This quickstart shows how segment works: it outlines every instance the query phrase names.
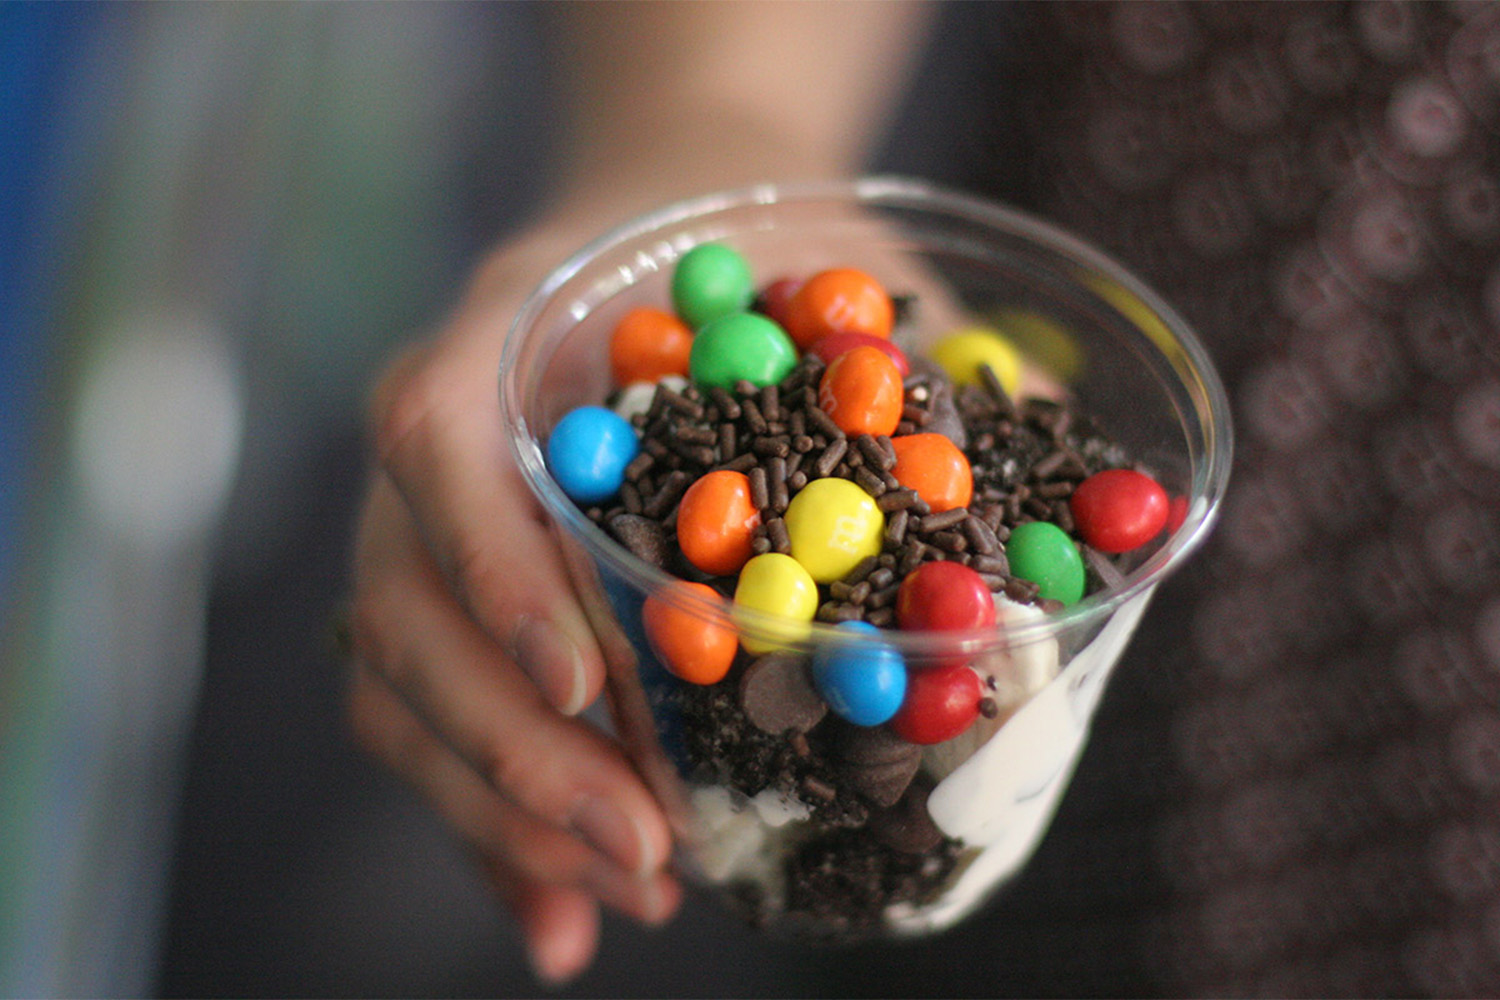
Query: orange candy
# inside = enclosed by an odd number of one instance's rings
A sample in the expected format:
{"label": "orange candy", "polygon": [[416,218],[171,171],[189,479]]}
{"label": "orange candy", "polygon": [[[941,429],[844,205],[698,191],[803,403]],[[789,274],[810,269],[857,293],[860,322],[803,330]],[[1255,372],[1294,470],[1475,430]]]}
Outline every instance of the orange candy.
{"label": "orange candy", "polygon": [[860,346],[843,353],[827,366],[821,379],[818,398],[820,408],[848,435],[889,435],[894,431],[901,417],[904,401],[904,387],[899,369],[890,356],[875,347]]}
{"label": "orange candy", "polygon": [[609,347],[610,363],[615,384],[622,387],[640,381],[653,382],[665,375],[687,376],[692,340],[692,330],[674,314],[656,308],[639,307],[631,310],[618,323],[611,336]]}
{"label": "orange candy", "polygon": [[761,523],[760,511],[751,503],[749,478],[743,473],[730,470],[718,470],[702,476],[689,487],[681,499],[677,517],[676,534],[682,553],[694,566],[706,573],[722,576],[737,573],[752,554],[751,548],[753,532]]}
{"label": "orange candy", "polygon": [[915,491],[928,504],[933,514],[968,505],[972,497],[973,479],[969,462],[961,450],[945,435],[934,433],[921,433],[891,438],[898,460],[890,472],[902,485]]}
{"label": "orange candy", "polygon": [[[706,685],[717,683],[728,673],[738,647],[738,637],[734,629],[715,615],[707,615],[679,606],[679,598],[652,594],[643,604],[643,625],[649,642],[662,663],[674,676],[691,683]],[[705,601],[722,602],[722,597],[706,584],[679,580],[671,583],[666,590],[679,595],[694,595]]]}
{"label": "orange candy", "polygon": [[805,351],[823,337],[832,334],[854,332],[889,339],[894,321],[894,306],[888,293],[878,281],[864,272],[851,268],[839,268],[819,272],[804,282],[791,299],[786,311],[786,329],[799,349]]}

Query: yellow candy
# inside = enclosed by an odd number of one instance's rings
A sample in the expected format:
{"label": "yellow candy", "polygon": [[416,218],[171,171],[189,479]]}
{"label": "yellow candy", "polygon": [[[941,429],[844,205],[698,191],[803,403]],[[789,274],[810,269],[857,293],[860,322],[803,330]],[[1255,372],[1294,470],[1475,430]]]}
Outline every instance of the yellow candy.
{"label": "yellow candy", "polygon": [[824,478],[811,481],[791,500],[784,517],[791,545],[791,555],[818,583],[827,583],[844,578],[862,559],[881,553],[884,517],[876,503],[859,485],[841,478]]}
{"label": "yellow candy", "polygon": [[800,641],[808,635],[808,625],[817,611],[818,595],[816,583],[803,566],[789,555],[772,552],[756,556],[747,561],[741,569],[735,593],[732,614],[737,624],[758,638],[742,634],[741,642],[752,655],[766,653]]}
{"label": "yellow candy", "polygon": [[1006,392],[1012,394],[1017,392],[1021,379],[1022,359],[1016,348],[995,329],[988,327],[967,327],[948,334],[935,343],[928,352],[929,357],[943,368],[957,386],[978,384],[980,365],[987,364],[992,368]]}
{"label": "yellow candy", "polygon": [[995,323],[1033,365],[1037,365],[1055,377],[1065,382],[1076,382],[1082,377],[1086,359],[1085,352],[1071,331],[1061,323],[1043,314],[1024,309],[1007,309],[994,316]]}

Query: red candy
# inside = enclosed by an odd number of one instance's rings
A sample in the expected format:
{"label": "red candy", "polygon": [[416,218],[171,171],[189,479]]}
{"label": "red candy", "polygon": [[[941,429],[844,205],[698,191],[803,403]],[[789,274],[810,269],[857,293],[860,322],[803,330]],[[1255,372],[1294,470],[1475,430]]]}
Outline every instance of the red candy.
{"label": "red candy", "polygon": [[890,472],[902,485],[915,491],[934,513],[967,506],[972,498],[973,479],[971,466],[962,451],[945,435],[934,433],[919,433],[891,438],[898,461]]}
{"label": "red candy", "polygon": [[1114,554],[1130,551],[1154,539],[1167,523],[1170,511],[1169,499],[1161,486],[1148,476],[1130,469],[1112,469],[1098,473],[1084,480],[1075,490],[1070,500],[1071,512],[1079,533],[1086,543],[1102,552]]}
{"label": "red candy", "polygon": [[873,347],[859,346],[837,357],[824,371],[819,388],[819,406],[850,437],[866,433],[875,436],[892,434],[900,420],[904,402],[902,377],[894,361],[883,352]]}
{"label": "red candy", "polygon": [[789,277],[783,277],[771,282],[763,288],[760,294],[760,304],[762,313],[786,330],[792,297],[801,286],[801,280]]}
{"label": "red candy", "polygon": [[1168,533],[1175,533],[1185,522],[1189,508],[1189,502],[1186,496],[1175,496],[1170,499],[1169,506],[1169,513],[1166,526]]}
{"label": "red candy", "polygon": [[616,385],[625,386],[638,381],[653,382],[665,375],[687,376],[693,333],[683,321],[671,313],[650,307],[639,307],[631,310],[621,319],[612,333],[609,348],[612,373]]}
{"label": "red candy", "polygon": [[738,572],[752,555],[752,535],[761,522],[760,511],[751,503],[749,479],[745,474],[731,470],[717,470],[702,476],[689,487],[681,499],[676,524],[676,533],[682,553],[693,565],[704,572],[722,576]]}
{"label": "red candy", "polygon": [[836,358],[857,346],[866,346],[873,347],[887,354],[892,359],[903,379],[910,374],[910,366],[904,351],[890,340],[862,333],[849,332],[829,335],[818,340],[809,351],[823,360],[825,364],[832,363]]}
{"label": "red candy", "polygon": [[888,340],[894,321],[894,306],[883,286],[870,275],[852,268],[837,268],[819,272],[802,284],[790,301],[785,327],[799,349],[807,351],[822,337],[838,333],[859,332]]}
{"label": "red candy", "polygon": [[[663,664],[670,672],[684,681],[705,685],[717,683],[727,674],[738,649],[738,636],[734,629],[723,622],[680,607],[671,600],[653,594],[645,600],[642,612],[643,625],[649,642]],[[720,595],[706,584],[678,580],[668,585],[668,589],[684,595],[694,595],[705,601],[722,602]]]}
{"label": "red candy", "polygon": [[931,745],[952,739],[967,730],[977,717],[983,693],[983,685],[977,673],[962,663],[913,672],[908,675],[906,696],[901,707],[890,722],[891,729],[904,740],[918,745]]}
{"label": "red candy", "polygon": [[896,609],[898,626],[903,630],[920,631],[963,631],[991,628],[996,622],[996,612],[992,594],[977,571],[955,562],[940,560],[922,564],[903,580],[898,591]]}

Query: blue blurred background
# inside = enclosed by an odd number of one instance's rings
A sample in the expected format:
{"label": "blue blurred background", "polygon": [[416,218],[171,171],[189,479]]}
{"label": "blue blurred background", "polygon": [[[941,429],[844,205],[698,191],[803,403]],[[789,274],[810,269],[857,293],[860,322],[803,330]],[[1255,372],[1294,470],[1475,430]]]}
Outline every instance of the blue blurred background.
{"label": "blue blurred background", "polygon": [[[456,854],[409,800],[352,754],[338,725],[339,671],[324,646],[360,476],[359,420],[364,389],[392,347],[438,318],[478,253],[536,204],[549,139],[540,9],[531,5],[11,4],[0,5],[0,87],[3,91],[0,299],[0,575],[5,607],[0,696],[0,995],[143,995],[158,989],[198,992],[412,991],[419,983],[373,968],[343,979],[347,940],[384,952],[401,944],[345,930],[373,908],[431,907],[447,916],[443,948],[504,936]],[[333,967],[311,975],[279,947],[303,949]],[[412,847],[410,825],[420,825],[433,848]],[[237,920],[258,926],[274,945],[263,944]],[[175,954],[158,984],[158,955]],[[469,908],[448,908],[452,887]]]}

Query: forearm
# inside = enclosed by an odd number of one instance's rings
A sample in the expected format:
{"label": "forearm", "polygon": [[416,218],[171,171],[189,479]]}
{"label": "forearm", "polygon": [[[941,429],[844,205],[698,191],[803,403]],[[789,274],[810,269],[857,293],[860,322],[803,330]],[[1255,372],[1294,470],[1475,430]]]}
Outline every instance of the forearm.
{"label": "forearm", "polygon": [[930,5],[886,0],[863,2],[645,2],[568,3],[556,7],[568,118],[557,200],[567,211],[607,213],[606,225],[658,202],[718,188],[771,180],[803,180],[847,175],[858,170],[909,76],[930,19]]}

